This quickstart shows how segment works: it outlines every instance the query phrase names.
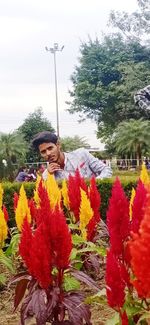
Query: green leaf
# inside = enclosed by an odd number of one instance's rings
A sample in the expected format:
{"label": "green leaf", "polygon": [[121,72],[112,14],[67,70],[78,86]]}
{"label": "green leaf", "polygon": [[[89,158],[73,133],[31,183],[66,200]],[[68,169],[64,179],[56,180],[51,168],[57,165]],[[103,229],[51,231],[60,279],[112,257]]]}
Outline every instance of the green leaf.
{"label": "green leaf", "polygon": [[85,240],[80,236],[76,234],[72,236],[73,244],[76,245],[77,245],[85,243]]}
{"label": "green leaf", "polygon": [[71,252],[70,259],[73,260],[76,258],[78,251],[76,248],[73,248]]}
{"label": "green leaf", "polygon": [[13,263],[12,263],[11,259],[5,256],[4,253],[2,254],[0,254],[0,263],[7,267],[13,274],[15,270],[14,269]]}
{"label": "green leaf", "polygon": [[6,281],[6,277],[2,272],[0,275],[0,285],[3,284],[1,285],[5,285]]}
{"label": "green leaf", "polygon": [[137,323],[137,325],[140,325],[142,320],[150,319],[150,312],[145,312],[139,319]]}
{"label": "green leaf", "polygon": [[18,246],[20,237],[20,234],[16,233],[18,234],[13,235],[11,239],[10,244],[5,253],[5,254],[7,257],[13,255],[15,255],[18,250]]}
{"label": "green leaf", "polygon": [[65,275],[64,280],[64,289],[65,291],[78,290],[80,289],[80,282],[72,276],[68,275]]}
{"label": "green leaf", "polygon": [[85,302],[89,304],[95,303],[102,304],[107,304],[106,294],[106,290],[104,287],[102,290],[98,291],[99,292],[94,295],[90,296],[86,298]]}
{"label": "green leaf", "polygon": [[105,325],[119,325],[119,313],[116,312],[112,317],[110,317],[112,318],[107,320]]}

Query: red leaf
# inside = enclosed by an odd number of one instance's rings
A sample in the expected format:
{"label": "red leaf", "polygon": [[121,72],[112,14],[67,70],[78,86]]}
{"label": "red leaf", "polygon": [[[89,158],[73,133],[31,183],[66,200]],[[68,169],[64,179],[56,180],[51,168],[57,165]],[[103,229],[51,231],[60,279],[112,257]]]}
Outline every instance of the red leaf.
{"label": "red leaf", "polygon": [[17,284],[15,291],[14,306],[14,312],[18,306],[19,305],[21,301],[24,296],[29,280],[24,278],[25,279],[20,280]]}

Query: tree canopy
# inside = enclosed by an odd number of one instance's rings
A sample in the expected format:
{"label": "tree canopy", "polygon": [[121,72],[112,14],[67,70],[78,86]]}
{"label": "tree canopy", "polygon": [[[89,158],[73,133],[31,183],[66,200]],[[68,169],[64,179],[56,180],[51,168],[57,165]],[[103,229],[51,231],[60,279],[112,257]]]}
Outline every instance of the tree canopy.
{"label": "tree canopy", "polygon": [[138,10],[130,14],[126,12],[112,11],[111,10],[110,17],[110,21],[111,25],[118,28],[126,38],[133,39],[142,40],[143,42],[143,34],[144,36],[144,40],[147,40],[145,36],[149,34],[150,30],[150,1],[148,0],[137,0],[138,8]]}
{"label": "tree canopy", "polygon": [[150,151],[150,121],[145,121],[141,119],[137,120],[131,119],[129,121],[125,121],[119,124],[115,131],[113,142],[116,149],[116,152],[122,154],[130,154],[131,157],[131,155],[139,161],[142,155],[149,151]]}
{"label": "tree canopy", "polygon": [[[20,164],[24,162],[25,160],[27,149],[27,144],[24,139],[21,133],[19,132],[8,133],[10,134],[1,133],[0,136],[0,157],[1,163],[4,159],[6,162],[6,171],[5,176],[6,178],[9,173],[10,179],[13,179],[13,173],[14,167],[13,163],[20,162]],[[1,175],[1,177],[3,176],[5,175]]]}
{"label": "tree canopy", "polygon": [[42,108],[38,108],[32,113],[30,113],[19,128],[19,129],[24,136],[25,140],[29,143],[36,133],[43,131],[50,131],[54,132],[55,131],[51,124],[51,123],[48,119],[44,117],[43,109]]}
{"label": "tree canopy", "polygon": [[85,148],[89,148],[90,146],[87,142],[85,138],[81,138],[77,135],[73,137],[65,137],[61,139],[61,147],[63,151],[67,152],[72,151],[79,148],[83,147]]}
{"label": "tree canopy", "polygon": [[44,117],[43,109],[42,108],[38,108],[32,113],[30,113],[24,121],[22,125],[20,126],[18,130],[23,134],[24,138],[28,144],[28,151],[26,156],[26,160],[29,162],[40,161],[40,155],[33,151],[33,148],[31,148],[31,141],[35,134],[36,134],[42,131],[48,131],[55,132],[54,128],[52,127],[51,123],[48,119]]}
{"label": "tree canopy", "polygon": [[[102,137],[107,136],[113,133],[115,127],[124,120],[127,120],[131,118],[138,119],[142,117],[147,118],[147,112],[143,113],[139,108],[136,108],[133,100],[133,96],[136,90],[143,87],[150,82],[150,76],[149,72],[150,68],[150,63],[149,59],[150,55],[150,49],[135,40],[129,41],[124,40],[120,34],[115,34],[111,36],[105,36],[101,42],[97,39],[93,41],[91,39],[86,43],[81,43],[80,52],[79,65],[75,67],[75,70],[71,78],[73,85],[73,89],[70,93],[72,101],[68,110],[71,113],[78,112],[82,118],[93,118],[97,123],[99,132],[97,136]],[[150,111],[148,117],[150,119]]]}

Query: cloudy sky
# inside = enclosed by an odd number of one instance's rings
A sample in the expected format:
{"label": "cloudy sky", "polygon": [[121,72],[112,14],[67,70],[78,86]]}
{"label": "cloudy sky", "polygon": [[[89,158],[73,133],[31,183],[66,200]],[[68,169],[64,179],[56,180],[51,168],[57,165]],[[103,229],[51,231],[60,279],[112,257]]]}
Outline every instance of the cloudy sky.
{"label": "cloudy sky", "polygon": [[0,87],[0,131],[9,133],[22,124],[25,118],[38,107],[42,107],[45,115],[56,129],[54,72],[53,55],[49,52],[45,52],[45,46],[52,47],[55,41],[61,46],[64,45],[64,50],[61,52],[57,52],[57,68],[58,88],[60,131],[60,136],[73,136],[77,134],[82,137],[85,137],[91,146],[100,147],[100,142],[96,138],[95,134],[96,126],[93,122],[87,121],[78,125],[78,115],[71,115],[65,111],[67,107],[64,101],[69,100],[68,89],[71,88],[70,76],[78,62],[80,41],[87,41],[89,34],[94,40],[95,36],[101,37],[102,33],[108,31],[107,25],[110,9],[132,11],[136,9],[136,0],[128,0],[124,1],[118,0],[39,0],[0,0]]}

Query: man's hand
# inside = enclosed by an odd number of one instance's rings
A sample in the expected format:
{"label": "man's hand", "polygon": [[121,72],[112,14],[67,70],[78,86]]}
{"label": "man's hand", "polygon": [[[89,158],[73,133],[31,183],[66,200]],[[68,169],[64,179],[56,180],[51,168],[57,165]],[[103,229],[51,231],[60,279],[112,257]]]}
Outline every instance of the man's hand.
{"label": "man's hand", "polygon": [[52,174],[56,171],[61,170],[60,165],[56,163],[49,163],[49,165],[47,167],[48,172],[51,174]]}

